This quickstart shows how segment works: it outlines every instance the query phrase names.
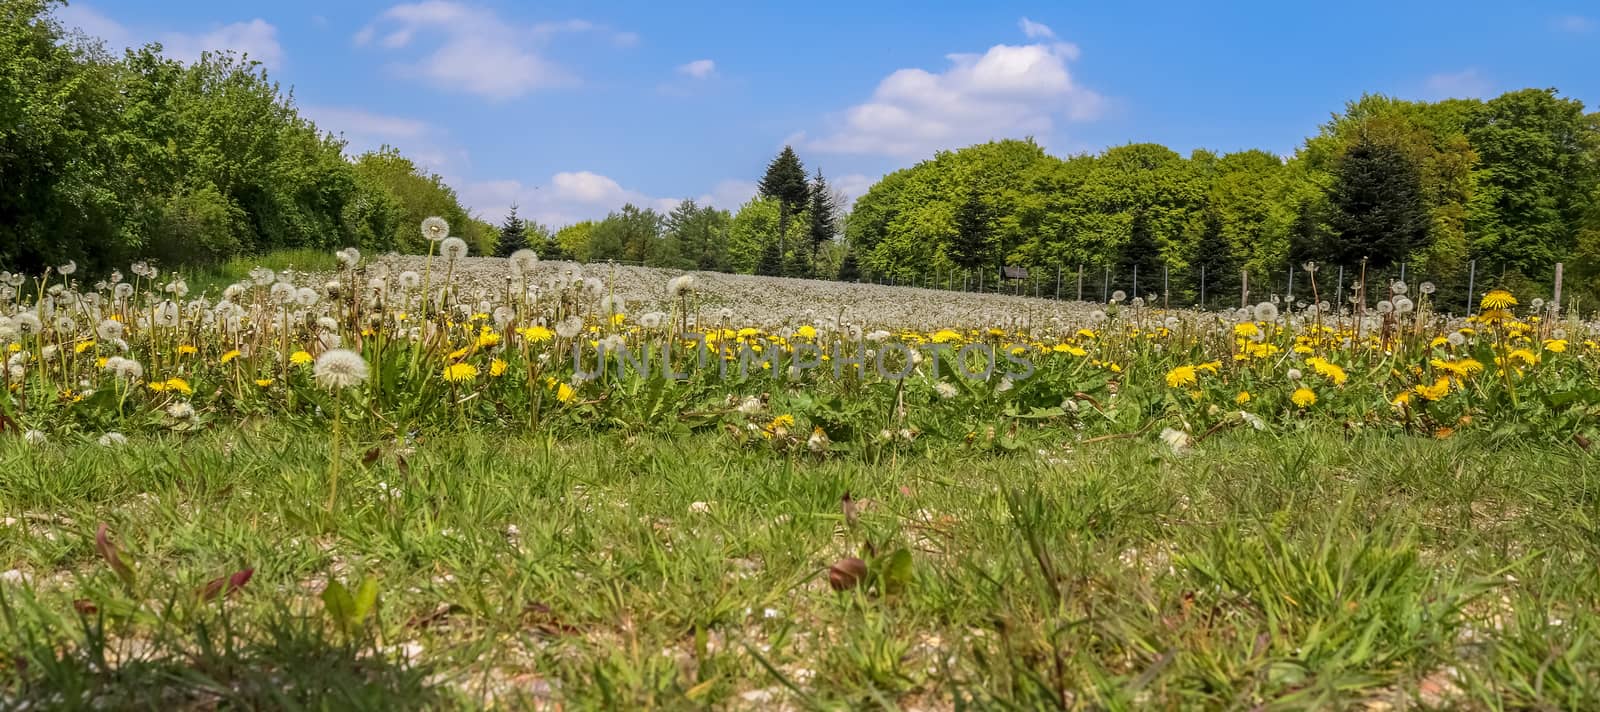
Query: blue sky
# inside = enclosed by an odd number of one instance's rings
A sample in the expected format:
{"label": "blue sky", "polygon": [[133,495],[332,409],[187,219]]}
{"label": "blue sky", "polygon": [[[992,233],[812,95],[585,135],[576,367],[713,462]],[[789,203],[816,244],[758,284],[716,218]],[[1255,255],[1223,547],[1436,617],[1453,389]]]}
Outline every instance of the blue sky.
{"label": "blue sky", "polygon": [[1180,151],[1261,148],[1287,155],[1346,101],[1372,91],[1409,98],[1484,97],[1523,86],[1551,87],[1600,109],[1600,8],[1590,3],[1345,2],[1331,12],[1297,2],[1210,3],[972,2],[715,3],[679,2],[329,1],[85,0],[57,12],[63,21],[120,47],[161,40],[171,56],[188,60],[204,49],[234,49],[261,59],[320,127],[344,134],[356,151],[391,143],[447,178],[473,210],[495,223],[513,201],[528,215],[553,225],[600,216],[628,201],[664,208],[687,196],[733,209],[750,196],[767,161],[787,142],[847,194],[858,195],[880,175],[931,156],[934,151],[996,138],[1033,136],[1056,154],[1092,151],[1130,142],[1158,141]]}

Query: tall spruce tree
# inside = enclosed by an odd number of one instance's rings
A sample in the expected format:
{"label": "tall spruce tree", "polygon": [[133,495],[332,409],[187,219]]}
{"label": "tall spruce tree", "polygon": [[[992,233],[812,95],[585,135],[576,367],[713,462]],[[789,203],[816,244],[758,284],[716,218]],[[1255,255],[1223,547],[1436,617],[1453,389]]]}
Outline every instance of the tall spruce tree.
{"label": "tall spruce tree", "polygon": [[1136,266],[1139,280],[1138,284],[1144,287],[1138,291],[1142,294],[1159,290],[1150,290],[1149,285],[1160,284],[1159,274],[1161,262],[1160,248],[1150,227],[1150,222],[1145,210],[1139,209],[1134,212],[1131,221],[1129,239],[1123,246],[1119,268],[1128,279],[1131,286],[1134,272]]}
{"label": "tall spruce tree", "polygon": [[1207,210],[1204,218],[1195,251],[1195,257],[1190,266],[1190,273],[1194,281],[1195,289],[1194,297],[1198,300],[1203,294],[1209,303],[1229,292],[1231,286],[1236,283],[1237,262],[1223,232],[1221,217],[1213,210]]}
{"label": "tall spruce tree", "polygon": [[841,260],[836,277],[839,281],[846,282],[855,282],[860,280],[860,272],[857,257],[853,248],[848,248]]}
{"label": "tall spruce tree", "polygon": [[836,207],[833,196],[819,168],[810,186],[810,251],[814,259],[821,246],[834,239],[837,232]]}
{"label": "tall spruce tree", "polygon": [[513,204],[499,230],[499,236],[496,243],[495,256],[502,257],[509,257],[512,253],[529,247],[526,222],[518,216],[518,206]]}
{"label": "tall spruce tree", "polygon": [[767,240],[763,246],[756,267],[756,274],[763,276],[783,276],[783,254],[780,245],[781,235],[774,239]]}
{"label": "tall spruce tree", "polygon": [[776,249],[778,254],[777,275],[784,274],[783,259],[786,249],[784,242],[792,215],[804,208],[808,200],[810,191],[805,170],[799,158],[790,146],[785,146],[778,156],[770,163],[764,176],[757,187],[761,196],[778,200],[780,208]]}
{"label": "tall spruce tree", "polygon": [[1337,167],[1336,179],[1329,192],[1333,239],[1326,241],[1325,256],[1335,264],[1356,264],[1366,257],[1372,267],[1382,268],[1404,259],[1410,252],[1427,245],[1430,219],[1418,168],[1410,158],[1396,146],[1379,142],[1363,137],[1348,149]]}
{"label": "tall spruce tree", "polygon": [[955,233],[948,250],[950,260],[967,271],[989,266],[993,235],[991,213],[977,187],[968,190],[967,195],[957,212]]}

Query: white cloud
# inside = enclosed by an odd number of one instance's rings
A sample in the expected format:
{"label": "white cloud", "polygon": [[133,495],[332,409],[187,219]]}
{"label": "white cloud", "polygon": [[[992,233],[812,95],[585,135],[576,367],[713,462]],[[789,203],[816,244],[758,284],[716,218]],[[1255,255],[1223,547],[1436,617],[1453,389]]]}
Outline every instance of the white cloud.
{"label": "white cloud", "polygon": [[186,62],[194,62],[204,51],[232,50],[260,62],[271,70],[282,66],[283,50],[277,39],[277,30],[275,26],[258,18],[245,22],[237,22],[219,27],[208,32],[192,34],[180,33],[166,33],[160,36],[167,56]]}
{"label": "white cloud", "polygon": [[701,59],[686,63],[677,67],[676,71],[680,74],[699,80],[709,79],[714,76],[716,72],[715,61],[708,59]]}
{"label": "white cloud", "polygon": [[77,29],[90,36],[102,39],[109,50],[116,52],[152,41],[161,42],[166,57],[187,63],[197,60],[203,52],[230,50],[260,62],[271,70],[281,68],[285,53],[277,38],[277,27],[259,18],[216,26],[205,32],[142,32],[125,25],[87,5],[75,3],[56,10],[56,17],[64,27]]}
{"label": "white cloud", "polygon": [[737,180],[723,180],[716,184],[711,191],[696,198],[697,203],[731,211],[735,211],[754,196],[758,189],[757,184],[751,181]]}
{"label": "white cloud", "polygon": [[1049,27],[1041,23],[1034,22],[1025,17],[1020,19],[1019,26],[1027,38],[1032,39],[1054,39],[1056,36],[1053,30]]}
{"label": "white cloud", "polygon": [[64,28],[77,29],[89,36],[98,38],[104,41],[108,48],[119,50],[133,45],[135,41],[128,29],[113,19],[86,5],[79,3],[56,8],[55,16]]}
{"label": "white cloud", "polygon": [[852,202],[863,195],[873,185],[880,179],[863,174],[848,174],[829,180],[830,186],[849,197]]}
{"label": "white cloud", "polygon": [[1425,91],[1427,98],[1434,99],[1461,98],[1480,98],[1491,94],[1493,89],[1492,82],[1481,74],[1477,69],[1467,69],[1459,72],[1434,74],[1428,77],[1425,83]]}
{"label": "white cloud", "polygon": [[358,108],[315,105],[299,106],[300,113],[313,121],[320,130],[342,136],[346,142],[345,154],[353,156],[378,149],[386,145],[394,147],[424,170],[440,174],[457,173],[466,169],[470,163],[468,152],[451,140],[447,132],[424,121],[374,113]]}
{"label": "white cloud", "polygon": [[609,32],[614,43],[621,45],[637,42],[637,35],[612,31],[589,21],[578,19],[523,25],[504,19],[492,10],[445,0],[426,1],[392,6],[354,36],[355,44],[424,54],[420,60],[395,66],[402,75],[419,77],[437,87],[498,100],[519,97],[536,90],[572,86],[580,83],[576,75],[542,56],[531,45],[562,33]]}
{"label": "white cloud", "polygon": [[849,108],[833,120],[831,130],[807,143],[810,148],[828,152],[908,157],[1000,138],[1045,137],[1054,131],[1058,120],[1080,121],[1097,118],[1106,103],[1101,95],[1076,83],[1066,65],[1080,56],[1077,46],[1062,42],[1042,42],[1023,45],[995,45],[982,54],[948,54],[949,68],[938,74],[914,67],[895,71],[881,81],[868,101]]}
{"label": "white cloud", "polygon": [[1596,26],[1596,22],[1588,17],[1576,15],[1566,15],[1555,19],[1554,27],[1559,31],[1577,34],[1586,34],[1594,30]]}

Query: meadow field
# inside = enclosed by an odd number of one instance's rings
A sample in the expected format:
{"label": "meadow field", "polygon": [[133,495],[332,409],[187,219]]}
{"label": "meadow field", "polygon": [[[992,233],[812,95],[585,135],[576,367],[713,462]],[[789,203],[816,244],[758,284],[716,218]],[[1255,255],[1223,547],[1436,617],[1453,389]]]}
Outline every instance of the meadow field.
{"label": "meadow field", "polygon": [[1430,304],[1431,284],[1370,284],[1346,304],[1273,298],[1233,311],[1164,310],[1120,295],[1100,304],[813,281],[472,256],[441,227],[427,257],[286,256],[184,276],[142,264],[88,281],[70,264],[41,275],[0,275],[0,651],[0,705],[6,708],[1019,709],[1588,708],[1600,698],[1600,483],[1593,446],[1600,433],[1600,354],[1595,325],[1530,295],[1487,288],[1474,315],[1445,316]]}

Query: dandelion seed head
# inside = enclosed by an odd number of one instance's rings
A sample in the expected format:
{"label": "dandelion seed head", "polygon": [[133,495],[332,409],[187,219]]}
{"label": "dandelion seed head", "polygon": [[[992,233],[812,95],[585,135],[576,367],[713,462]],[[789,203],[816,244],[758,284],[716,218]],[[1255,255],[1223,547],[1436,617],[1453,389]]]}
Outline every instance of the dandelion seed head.
{"label": "dandelion seed head", "polygon": [[123,381],[135,381],[142,378],[144,372],[141,364],[135,360],[119,356],[108,357],[102,369]]}
{"label": "dandelion seed head", "polygon": [[1255,321],[1271,323],[1277,321],[1279,314],[1277,306],[1270,302],[1261,302],[1254,307],[1254,317]]}
{"label": "dandelion seed head", "polygon": [[667,289],[669,298],[677,299],[695,291],[697,287],[697,281],[693,274],[685,274],[668,280]]}
{"label": "dandelion seed head", "polygon": [[449,237],[450,230],[448,222],[441,217],[433,216],[422,221],[421,226],[421,233],[427,239],[434,242],[439,242]]}
{"label": "dandelion seed head", "polygon": [[462,239],[453,237],[449,237],[440,242],[440,253],[447,261],[452,262],[465,258],[468,254],[469,249],[467,243]]}
{"label": "dandelion seed head", "polygon": [[318,385],[328,390],[337,391],[357,386],[365,382],[369,373],[368,365],[362,356],[352,351],[340,348],[333,348],[322,353],[316,360],[313,367],[313,376]]}
{"label": "dandelion seed head", "polygon": [[537,254],[533,251],[528,249],[521,249],[512,253],[509,257],[509,264],[512,270],[513,274],[520,276],[530,273],[536,268],[539,261]]}
{"label": "dandelion seed head", "polygon": [[114,431],[105,433],[97,440],[100,446],[109,448],[122,446],[127,443],[127,438],[122,434]]}

